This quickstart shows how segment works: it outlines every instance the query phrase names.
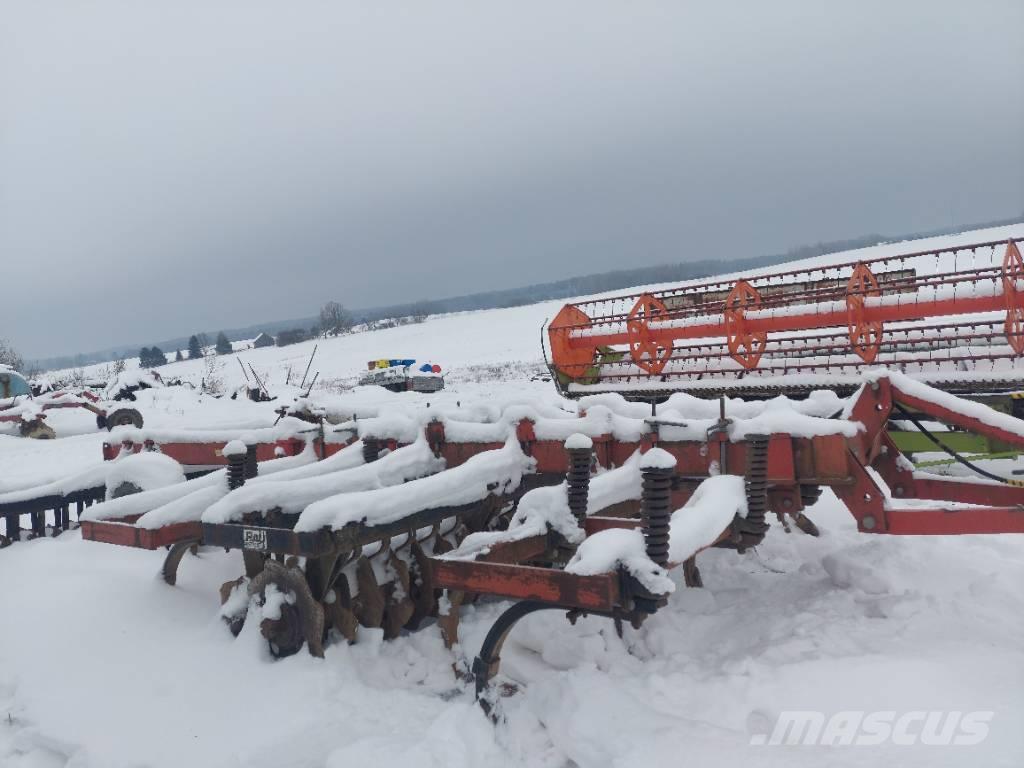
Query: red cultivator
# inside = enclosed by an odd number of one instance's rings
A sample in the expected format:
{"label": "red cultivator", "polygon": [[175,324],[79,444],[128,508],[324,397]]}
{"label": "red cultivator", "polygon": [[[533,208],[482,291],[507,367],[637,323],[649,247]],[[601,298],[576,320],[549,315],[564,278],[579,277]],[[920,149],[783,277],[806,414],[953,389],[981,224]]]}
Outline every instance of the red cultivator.
{"label": "red cultivator", "polygon": [[730,282],[709,282],[666,291],[588,301],[564,306],[548,327],[553,370],[567,395],[574,396],[596,391],[650,393],[685,390],[707,394],[742,393],[755,395],[804,392],[820,387],[852,391],[863,368],[879,364],[907,373],[949,392],[966,393],[983,383],[989,391],[1020,387],[1024,378],[1018,359],[1024,351],[1024,265],[1017,240],[1009,240],[791,271]]}
{"label": "red cultivator", "polygon": [[245,576],[221,587],[225,618],[238,633],[253,606],[261,607],[260,628],[275,656],[294,654],[304,645],[319,656],[332,630],[352,641],[359,626],[382,627],[389,638],[435,615],[448,644],[456,642],[459,605],[485,595],[518,600],[494,625],[471,671],[481,695],[497,670],[502,643],[519,617],[543,608],[606,616],[636,625],[658,610],[674,587],[665,571],[681,564],[686,585],[700,586],[696,557],[709,546],[744,551],[763,540],[772,514],[788,532],[790,522],[806,533],[818,533],[805,511],[826,487],[833,489],[866,533],[907,534],[1024,533],[1024,489],[1005,481],[942,478],[913,471],[885,430],[895,408],[1024,447],[1024,425],[1017,419],[937,391],[900,374],[869,376],[839,418],[764,409],[741,419],[723,411],[716,420],[702,413],[637,417],[634,404],[590,405],[584,417],[541,418],[509,413],[500,423],[471,424],[443,418],[428,422],[416,443],[404,444],[388,431],[387,422],[359,422],[361,440],[318,462],[267,477],[253,450],[227,445],[229,468],[221,500],[187,520],[150,510],[140,517],[105,519],[104,504],[89,511],[83,524],[84,538],[152,549],[170,546],[163,574],[173,584],[182,555],[191,547],[209,545],[242,552]]}

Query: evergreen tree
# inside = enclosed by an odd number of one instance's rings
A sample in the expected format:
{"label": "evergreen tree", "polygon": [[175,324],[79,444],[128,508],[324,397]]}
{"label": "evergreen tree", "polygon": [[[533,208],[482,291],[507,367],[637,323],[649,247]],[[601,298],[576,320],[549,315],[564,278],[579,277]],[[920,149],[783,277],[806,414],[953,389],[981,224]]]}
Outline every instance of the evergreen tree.
{"label": "evergreen tree", "polygon": [[180,349],[179,348],[176,352],[175,358],[175,362],[179,362],[183,360],[184,359],[182,353]]}
{"label": "evergreen tree", "polygon": [[189,359],[198,359],[203,357],[203,351],[198,338],[196,335],[192,335],[189,340],[188,347],[188,355]]}
{"label": "evergreen tree", "polygon": [[223,331],[218,334],[215,345],[215,350],[218,355],[230,354],[233,350],[230,342]]}
{"label": "evergreen tree", "polygon": [[151,348],[144,347],[140,349],[139,356],[139,363],[141,368],[151,368],[158,367],[166,363],[166,358],[162,350],[159,347],[155,346]]}

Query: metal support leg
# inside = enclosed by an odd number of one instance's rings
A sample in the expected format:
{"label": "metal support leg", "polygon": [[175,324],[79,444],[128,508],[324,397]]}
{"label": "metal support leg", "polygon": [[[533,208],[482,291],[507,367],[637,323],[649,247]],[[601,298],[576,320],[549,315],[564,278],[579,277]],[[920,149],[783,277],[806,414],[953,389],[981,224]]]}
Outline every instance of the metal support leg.
{"label": "metal support leg", "polygon": [[8,544],[20,540],[20,519],[17,513],[7,512],[4,517],[5,523],[5,531],[6,539]]}
{"label": "metal support leg", "polygon": [[162,577],[166,584],[173,586],[176,584],[176,575],[178,567],[185,553],[199,543],[194,539],[177,542],[171,546],[162,566]]}
{"label": "metal support leg", "polygon": [[[537,601],[527,600],[516,603],[499,616],[486,635],[479,654],[475,659],[471,668],[475,683],[475,691],[477,700],[486,714],[494,721],[493,704],[485,695],[491,680],[498,672],[500,664],[500,655],[503,645],[511,630],[518,621],[529,614],[543,610],[569,611],[567,607]],[[611,614],[599,612],[587,612],[593,614],[612,618]]]}
{"label": "metal support leg", "polygon": [[34,511],[30,513],[30,520],[31,538],[35,538],[45,536],[45,512],[39,511]]}

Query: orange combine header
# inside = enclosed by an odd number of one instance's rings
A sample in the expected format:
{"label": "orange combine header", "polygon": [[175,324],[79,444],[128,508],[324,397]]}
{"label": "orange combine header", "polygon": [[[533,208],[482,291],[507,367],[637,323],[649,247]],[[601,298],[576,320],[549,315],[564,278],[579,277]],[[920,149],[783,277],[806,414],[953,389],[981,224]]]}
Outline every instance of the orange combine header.
{"label": "orange combine header", "polygon": [[985,381],[989,386],[1018,386],[1024,379],[1018,359],[1024,351],[1024,265],[1017,240],[1012,239],[795,270],[737,280],[701,283],[670,290],[604,298],[565,305],[548,326],[553,372],[567,395],[603,390],[649,392],[653,390],[758,390],[786,392],[851,381],[865,367],[884,364],[953,391]]}

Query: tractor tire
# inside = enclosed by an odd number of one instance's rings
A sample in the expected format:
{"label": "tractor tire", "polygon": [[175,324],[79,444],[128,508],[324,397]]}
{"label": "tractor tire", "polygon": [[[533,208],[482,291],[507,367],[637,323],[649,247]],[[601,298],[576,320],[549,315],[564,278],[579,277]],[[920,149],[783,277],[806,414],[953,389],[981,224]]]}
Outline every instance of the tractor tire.
{"label": "tractor tire", "polygon": [[101,430],[107,428],[107,418],[105,414],[101,413],[96,415],[96,420],[97,428]]}
{"label": "tractor tire", "polygon": [[27,438],[34,439],[56,439],[56,434],[53,429],[40,419],[38,419],[28,422],[22,422],[19,429],[20,435]]}
{"label": "tractor tire", "polygon": [[137,428],[142,428],[143,424],[143,418],[141,414],[138,410],[130,408],[119,408],[106,415],[106,429],[111,430],[115,427],[120,426],[133,426]]}

